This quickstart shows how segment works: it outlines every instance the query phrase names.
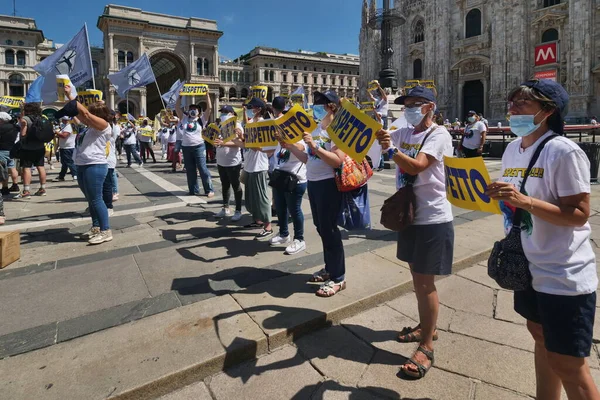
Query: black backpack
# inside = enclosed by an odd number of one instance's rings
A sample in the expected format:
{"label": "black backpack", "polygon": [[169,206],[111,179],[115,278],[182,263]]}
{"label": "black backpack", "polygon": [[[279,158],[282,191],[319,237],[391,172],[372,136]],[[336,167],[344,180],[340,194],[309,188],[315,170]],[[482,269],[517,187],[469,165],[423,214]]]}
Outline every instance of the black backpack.
{"label": "black backpack", "polygon": [[30,135],[35,138],[39,141],[45,143],[51,142],[55,137],[53,126],[51,122],[45,118],[39,117],[30,117],[32,123],[30,127],[28,127],[28,136]]}

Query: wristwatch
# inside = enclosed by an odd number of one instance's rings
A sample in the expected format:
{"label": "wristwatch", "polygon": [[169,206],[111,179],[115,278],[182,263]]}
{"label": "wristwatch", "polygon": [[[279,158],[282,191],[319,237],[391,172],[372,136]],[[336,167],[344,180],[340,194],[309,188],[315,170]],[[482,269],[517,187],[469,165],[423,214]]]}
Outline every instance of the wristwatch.
{"label": "wristwatch", "polygon": [[394,155],[395,155],[399,152],[398,148],[394,147],[388,149],[388,155],[389,159],[392,159]]}

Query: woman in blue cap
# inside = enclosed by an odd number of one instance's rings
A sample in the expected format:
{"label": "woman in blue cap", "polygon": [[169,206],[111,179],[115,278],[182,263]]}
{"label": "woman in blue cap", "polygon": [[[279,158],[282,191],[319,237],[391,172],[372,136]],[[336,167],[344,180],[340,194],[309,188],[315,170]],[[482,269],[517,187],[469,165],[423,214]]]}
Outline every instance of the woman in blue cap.
{"label": "woman in blue cap", "polygon": [[453,218],[451,206],[446,196],[444,156],[452,156],[453,150],[451,136],[445,127],[434,124],[434,114],[436,110],[436,97],[432,90],[418,85],[405,95],[396,99],[394,103],[406,106],[404,111],[407,122],[412,126],[389,132],[383,130],[376,134],[383,150],[387,151],[390,158],[396,165],[396,186],[398,190],[412,184],[415,197],[414,223],[398,234],[397,258],[408,263],[411,270],[415,292],[417,299],[420,324],[415,327],[402,329],[397,339],[401,342],[418,342],[419,347],[412,357],[400,368],[404,374],[414,378],[422,378],[434,364],[433,342],[438,336],[436,326],[439,309],[439,301],[435,281],[436,276],[450,275],[452,271],[454,240]]}
{"label": "woman in blue cap", "polygon": [[[550,80],[529,80],[513,90],[508,97],[511,131],[519,137],[507,146],[502,159],[502,178],[488,187],[487,194],[499,202],[505,218],[504,228],[507,234],[512,229],[514,215],[519,215],[521,244],[528,263],[532,279],[529,289],[514,292],[514,310],[527,320],[527,327],[535,341],[535,367],[538,399],[560,399],[563,387],[569,399],[600,399],[600,394],[593,380],[585,358],[590,356],[596,307],[596,292],[598,283],[595,254],[590,243],[591,228],[588,219],[590,215],[590,164],[586,155],[575,143],[563,136],[564,124],[563,119],[569,100],[568,93],[557,83]],[[535,161],[523,188],[524,174],[532,161]],[[538,154],[537,162],[533,157]]]}

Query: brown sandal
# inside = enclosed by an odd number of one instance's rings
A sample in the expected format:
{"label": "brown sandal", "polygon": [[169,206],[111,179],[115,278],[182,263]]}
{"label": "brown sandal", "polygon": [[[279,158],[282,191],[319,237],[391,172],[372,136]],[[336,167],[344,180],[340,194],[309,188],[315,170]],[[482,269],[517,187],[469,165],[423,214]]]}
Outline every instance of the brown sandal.
{"label": "brown sandal", "polygon": [[[413,328],[409,327],[403,328],[399,333],[397,340],[402,343],[411,343],[415,342],[420,343],[421,339],[420,324]],[[437,329],[434,332],[433,339],[434,341],[438,340],[438,334]],[[416,333],[417,329],[420,331]]]}
{"label": "brown sandal", "polygon": [[[414,379],[420,379],[424,377],[427,373],[434,365],[434,354],[433,350],[429,351],[424,348],[423,346],[419,346],[411,359],[408,359],[401,369],[402,373],[407,376]],[[430,362],[430,366],[426,367],[418,362],[414,358],[417,352],[424,354]],[[405,367],[412,364],[417,367],[417,371],[409,370]]]}
{"label": "brown sandal", "polygon": [[329,280],[321,286],[319,290],[315,293],[319,297],[331,297],[343,290],[346,289],[346,281],[336,282]]}

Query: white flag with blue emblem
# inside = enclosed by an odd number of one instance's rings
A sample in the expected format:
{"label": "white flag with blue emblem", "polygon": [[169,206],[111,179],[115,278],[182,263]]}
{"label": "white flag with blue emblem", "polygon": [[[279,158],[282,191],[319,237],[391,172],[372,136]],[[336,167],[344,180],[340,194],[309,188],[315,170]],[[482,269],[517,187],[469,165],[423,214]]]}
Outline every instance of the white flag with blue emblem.
{"label": "white flag with blue emblem", "polygon": [[184,86],[184,82],[182,82],[178,79],[171,87],[169,91],[161,96],[164,101],[166,108],[169,109],[175,109],[176,102],[180,92]]}
{"label": "white flag with blue emblem", "polygon": [[306,111],[308,108],[308,101],[307,97],[306,92],[303,86],[301,86],[299,87],[291,93],[290,98],[294,95],[303,95],[304,101],[304,102],[303,106]]}
{"label": "white flag with blue emblem", "polygon": [[155,77],[150,62],[146,53],[144,53],[141,58],[130,64],[118,72],[113,74],[108,75],[108,78],[117,91],[121,98],[125,98],[128,91],[134,88],[145,86],[155,81]]}
{"label": "white flag with blue emblem", "polygon": [[93,79],[93,72],[91,56],[88,38],[87,28],[85,25],[69,42],[58,49],[52,54],[32,68],[45,78],[41,92],[42,101],[49,103],[58,100],[56,75],[68,75],[74,88],[83,85],[84,83]]}

